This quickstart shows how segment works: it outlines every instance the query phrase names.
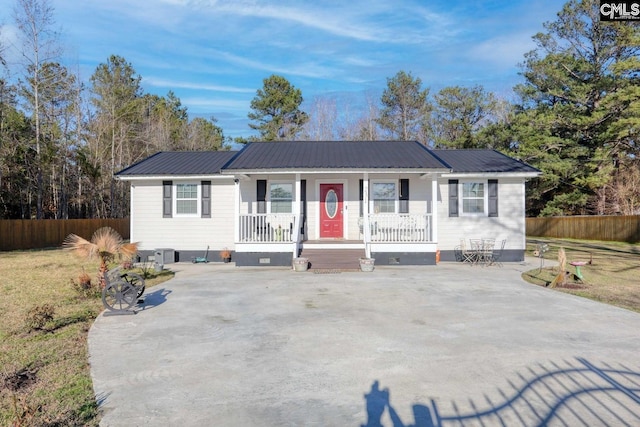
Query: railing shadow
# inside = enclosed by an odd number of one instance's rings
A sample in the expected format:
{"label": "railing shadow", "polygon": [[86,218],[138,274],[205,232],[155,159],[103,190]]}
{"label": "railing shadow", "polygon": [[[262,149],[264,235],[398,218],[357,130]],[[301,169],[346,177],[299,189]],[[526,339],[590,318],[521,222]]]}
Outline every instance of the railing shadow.
{"label": "railing shadow", "polygon": [[369,393],[365,394],[367,421],[362,427],[383,427],[383,414],[387,411],[393,427],[491,426],[509,426],[538,427],[551,425],[568,426],[640,426],[640,372],[621,365],[615,367],[604,363],[599,367],[583,358],[576,358],[575,362],[552,363],[548,366],[541,365],[528,369],[527,374],[518,374],[518,381],[508,381],[511,390],[497,389],[497,398],[484,394],[482,401],[470,399],[464,403],[452,401],[449,410],[444,410],[432,399],[429,405],[417,404],[413,405],[414,424],[405,424],[390,403],[390,393],[388,389],[380,389],[378,381],[374,381]]}

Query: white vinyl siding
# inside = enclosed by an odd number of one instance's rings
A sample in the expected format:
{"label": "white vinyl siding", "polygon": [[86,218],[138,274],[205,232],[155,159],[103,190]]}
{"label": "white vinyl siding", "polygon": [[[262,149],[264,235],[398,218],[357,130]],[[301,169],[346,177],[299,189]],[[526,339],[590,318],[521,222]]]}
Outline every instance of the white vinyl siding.
{"label": "white vinyl siding", "polygon": [[[448,204],[449,192],[448,179],[442,178],[439,183],[438,223],[439,227],[438,238],[438,248],[442,250],[452,250],[460,243],[460,239],[481,238],[496,238],[496,240],[507,239],[507,249],[521,249],[525,247],[525,217],[524,196],[525,186],[522,178],[500,178],[498,182],[498,209],[501,215],[497,217],[490,217],[485,214],[479,215],[462,215],[458,217],[450,217]],[[482,179],[460,179],[460,182],[482,182]],[[488,191],[485,185],[485,199]]]}
{"label": "white vinyl siding", "polygon": [[[181,216],[175,216],[171,218],[163,218],[157,213],[162,211],[162,181],[132,182],[131,193],[131,241],[140,242],[140,250],[153,250],[157,248],[172,248],[178,250],[194,250],[204,252],[209,245],[212,250],[225,247],[232,249],[234,244],[233,226],[235,219],[234,202],[234,185],[232,179],[226,180],[213,180],[211,184],[211,196],[213,202],[211,208],[211,218],[201,218],[197,215]],[[174,186],[181,182],[173,180]]]}

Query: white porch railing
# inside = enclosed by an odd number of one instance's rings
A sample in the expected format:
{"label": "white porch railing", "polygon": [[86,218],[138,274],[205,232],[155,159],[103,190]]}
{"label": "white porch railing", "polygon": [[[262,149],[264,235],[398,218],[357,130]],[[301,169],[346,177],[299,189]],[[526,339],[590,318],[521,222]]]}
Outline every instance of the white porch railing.
{"label": "white porch railing", "polygon": [[[370,214],[369,218],[371,242],[387,243],[408,242],[424,243],[432,241],[431,224],[431,214]],[[363,221],[360,217],[360,232],[363,233]]]}
{"label": "white porch railing", "polygon": [[240,215],[238,242],[282,243],[293,242],[294,232],[297,222],[294,214],[282,213],[276,214],[250,214]]}

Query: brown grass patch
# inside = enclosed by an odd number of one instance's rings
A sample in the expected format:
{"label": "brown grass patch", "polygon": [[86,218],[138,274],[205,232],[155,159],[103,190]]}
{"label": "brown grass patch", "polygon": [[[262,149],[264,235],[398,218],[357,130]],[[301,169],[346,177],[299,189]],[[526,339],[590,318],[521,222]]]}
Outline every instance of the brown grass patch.
{"label": "brown grass patch", "polygon": [[[89,371],[87,339],[88,331],[95,318],[103,309],[99,294],[94,292],[83,292],[74,284],[85,271],[97,284],[98,260],[88,261],[80,259],[62,250],[0,252],[0,377],[0,425],[35,425],[98,426],[99,418]],[[163,277],[147,281],[147,287],[172,277],[172,273],[165,271]]]}

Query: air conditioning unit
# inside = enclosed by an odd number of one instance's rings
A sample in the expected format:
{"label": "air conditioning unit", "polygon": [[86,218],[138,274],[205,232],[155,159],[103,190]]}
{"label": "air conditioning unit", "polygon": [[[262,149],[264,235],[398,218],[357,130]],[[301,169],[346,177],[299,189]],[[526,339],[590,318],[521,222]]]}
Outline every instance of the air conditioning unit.
{"label": "air conditioning unit", "polygon": [[175,250],[170,248],[159,248],[154,250],[154,256],[155,262],[163,265],[173,263],[175,262]]}

